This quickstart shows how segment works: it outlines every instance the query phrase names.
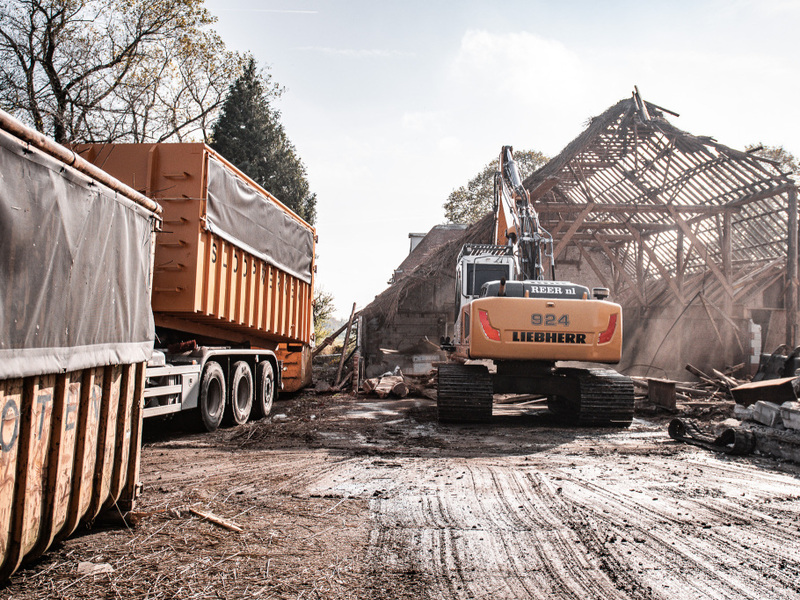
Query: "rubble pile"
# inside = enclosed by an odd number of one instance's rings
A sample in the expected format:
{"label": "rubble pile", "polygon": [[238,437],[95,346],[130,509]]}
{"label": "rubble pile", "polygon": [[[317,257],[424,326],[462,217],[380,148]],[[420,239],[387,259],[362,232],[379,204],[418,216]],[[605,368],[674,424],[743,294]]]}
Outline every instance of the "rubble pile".
{"label": "rubble pile", "polygon": [[700,381],[679,381],[654,378],[632,377],[636,392],[636,414],[652,414],[664,411],[671,413],[691,414],[696,417],[720,414],[731,414],[734,404],[734,399],[731,391],[747,382],[733,375],[744,368],[744,363],[729,368],[722,372],[715,370],[708,374],[687,363],[686,370],[697,377]]}
{"label": "rubble pile", "polygon": [[385,373],[379,377],[364,380],[361,387],[365,393],[376,395],[380,398],[385,398],[391,395],[396,397],[403,398],[409,395],[426,397],[432,400],[436,400],[436,370],[431,370],[421,375],[406,375],[397,367],[394,371]]}

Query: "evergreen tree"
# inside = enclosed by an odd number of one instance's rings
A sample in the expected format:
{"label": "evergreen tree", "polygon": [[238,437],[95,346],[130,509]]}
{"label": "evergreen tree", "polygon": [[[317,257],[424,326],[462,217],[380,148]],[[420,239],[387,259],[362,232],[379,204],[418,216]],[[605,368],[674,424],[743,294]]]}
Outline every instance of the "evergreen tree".
{"label": "evergreen tree", "polygon": [[250,57],[240,77],[231,85],[219,119],[213,127],[211,147],[312,225],[316,216],[316,194],[310,193],[305,168],[288,138],[279,119],[280,113],[271,106],[271,101],[280,96],[282,90],[272,82],[269,74],[259,73],[254,58]]}

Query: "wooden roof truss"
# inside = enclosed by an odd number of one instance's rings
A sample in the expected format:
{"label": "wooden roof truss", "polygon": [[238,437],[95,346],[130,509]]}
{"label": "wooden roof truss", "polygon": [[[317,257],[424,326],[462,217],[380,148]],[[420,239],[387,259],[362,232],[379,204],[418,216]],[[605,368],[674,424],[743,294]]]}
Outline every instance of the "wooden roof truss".
{"label": "wooden roof truss", "polygon": [[[554,236],[556,260],[573,246],[599,276],[602,271],[591,258],[593,250],[601,251],[612,263],[613,278],[609,282],[617,298],[647,306],[690,302],[701,292],[704,301],[726,305],[745,302],[753,293],[795,266],[790,282],[796,281],[796,260],[787,262],[787,254],[796,257],[797,195],[795,184],[773,161],[727,147],[710,138],[691,135],[672,126],[663,115],[667,110],[641,100],[636,91],[631,99],[621,101],[591,121],[587,129],[557,156],[525,181],[544,227]],[[786,306],[796,305],[796,290]]]}

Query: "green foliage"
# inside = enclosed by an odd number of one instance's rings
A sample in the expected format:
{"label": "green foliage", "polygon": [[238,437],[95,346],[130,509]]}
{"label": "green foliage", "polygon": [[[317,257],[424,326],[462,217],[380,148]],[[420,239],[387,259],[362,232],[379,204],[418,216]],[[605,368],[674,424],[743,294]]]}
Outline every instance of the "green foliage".
{"label": "green foliage", "polygon": [[308,222],[313,224],[316,216],[316,194],[310,193],[305,168],[288,138],[280,121],[280,113],[270,103],[283,93],[266,72],[258,72],[254,58],[250,57],[242,73],[230,87],[218,121],[214,124],[211,144],[213,148]]}
{"label": "green foliage", "polygon": [[[493,209],[494,186],[494,175],[499,167],[499,158],[494,158],[481,172],[468,182],[467,186],[462,186],[450,193],[444,206],[447,222],[473,224]],[[546,156],[537,151],[516,151],[513,156],[518,164],[520,174],[523,179],[530,175],[549,160]]]}
{"label": "green foliage", "polygon": [[315,292],[313,303],[313,312],[315,339],[319,343],[333,332],[330,322],[335,309],[333,295],[324,291],[321,287],[318,287]]}
{"label": "green foliage", "polygon": [[800,163],[796,157],[781,146],[767,146],[760,143],[750,144],[746,147],[746,151],[777,162],[783,172],[792,175],[795,180],[800,173]]}
{"label": "green foliage", "polygon": [[0,0],[0,106],[59,142],[146,142],[184,139],[204,135],[221,104],[228,86],[241,70],[243,57],[227,50],[219,37],[209,26],[215,21],[200,0]]}

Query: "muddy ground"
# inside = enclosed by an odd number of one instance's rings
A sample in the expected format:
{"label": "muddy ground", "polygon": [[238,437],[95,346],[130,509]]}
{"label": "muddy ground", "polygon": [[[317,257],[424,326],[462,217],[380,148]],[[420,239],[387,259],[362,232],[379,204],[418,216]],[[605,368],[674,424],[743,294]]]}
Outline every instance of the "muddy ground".
{"label": "muddy ground", "polygon": [[[434,403],[424,398],[395,401],[307,394],[276,403],[271,419],[209,434],[176,433],[148,422],[142,461],[143,490],[134,527],[98,525],[80,533],[13,577],[0,598],[379,598],[728,599],[800,598],[800,467],[761,456],[731,457],[670,441],[663,417],[638,418],[628,431],[560,428],[537,416],[515,414],[515,407],[499,407],[490,426],[444,426],[436,423]],[[212,514],[243,531],[231,531],[195,515],[189,509]]]}

